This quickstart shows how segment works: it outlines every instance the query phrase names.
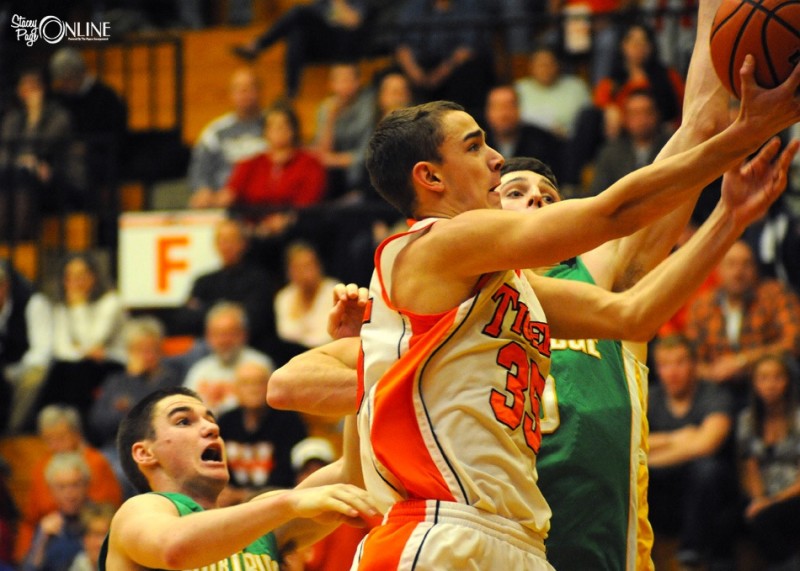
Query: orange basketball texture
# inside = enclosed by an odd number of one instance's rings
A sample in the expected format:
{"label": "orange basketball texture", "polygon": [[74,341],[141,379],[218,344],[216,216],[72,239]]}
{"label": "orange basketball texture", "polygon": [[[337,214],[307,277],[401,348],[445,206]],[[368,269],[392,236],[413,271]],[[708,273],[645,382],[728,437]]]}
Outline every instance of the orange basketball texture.
{"label": "orange basketball texture", "polygon": [[754,56],[756,65],[755,76],[757,83],[763,87],[774,87],[786,79],[800,59],[800,0],[723,0],[715,16],[710,37],[710,49],[713,65],[723,85],[738,98],[741,94],[739,71],[748,52]]}

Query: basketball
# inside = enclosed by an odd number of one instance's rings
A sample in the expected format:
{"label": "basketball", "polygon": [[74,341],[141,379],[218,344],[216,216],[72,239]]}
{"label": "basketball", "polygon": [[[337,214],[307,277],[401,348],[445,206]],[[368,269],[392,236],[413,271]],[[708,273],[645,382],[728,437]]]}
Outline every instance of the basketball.
{"label": "basketball", "polygon": [[770,88],[782,83],[789,75],[800,59],[800,0],[723,0],[715,16],[710,37],[710,49],[713,65],[723,85],[738,99],[741,95],[739,71],[747,54],[752,54],[756,63],[755,78],[760,87]]}

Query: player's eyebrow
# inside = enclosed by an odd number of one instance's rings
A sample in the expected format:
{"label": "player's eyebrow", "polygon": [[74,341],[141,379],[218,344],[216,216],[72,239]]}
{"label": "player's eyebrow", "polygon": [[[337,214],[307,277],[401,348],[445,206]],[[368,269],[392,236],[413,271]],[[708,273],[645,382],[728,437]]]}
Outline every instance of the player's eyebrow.
{"label": "player's eyebrow", "polygon": [[[185,406],[179,406],[175,408],[170,410],[167,414],[168,420],[178,414],[193,412],[192,407],[184,405]],[[209,418],[216,423],[216,418],[214,414],[211,410],[207,409],[201,416]]]}
{"label": "player's eyebrow", "polygon": [[519,182],[523,182],[526,180],[524,176],[519,176],[506,181],[505,181],[501,183],[501,186],[505,186],[514,183]]}
{"label": "player's eyebrow", "polygon": [[472,138],[483,138],[484,133],[483,129],[479,128],[466,134],[463,138],[462,141],[466,142],[468,140]]}

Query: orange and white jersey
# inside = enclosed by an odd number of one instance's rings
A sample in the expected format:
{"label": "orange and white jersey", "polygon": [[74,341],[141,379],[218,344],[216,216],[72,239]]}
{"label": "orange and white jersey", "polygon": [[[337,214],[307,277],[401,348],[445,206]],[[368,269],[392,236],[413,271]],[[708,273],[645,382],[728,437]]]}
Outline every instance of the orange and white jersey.
{"label": "orange and white jersey", "polygon": [[417,222],[409,232],[388,238],[376,252],[376,268],[370,288],[371,299],[361,331],[363,353],[359,369],[360,392],[359,425],[362,464],[367,488],[386,507],[404,500],[437,500],[461,503],[510,520],[539,537],[547,536],[551,512],[536,484],[535,460],[542,439],[539,424],[540,398],[549,370],[549,329],[540,304],[527,280],[516,270],[489,274],[480,279],[472,297],[445,313],[423,316],[396,309],[392,301],[392,268],[399,251],[428,230],[435,219]]}

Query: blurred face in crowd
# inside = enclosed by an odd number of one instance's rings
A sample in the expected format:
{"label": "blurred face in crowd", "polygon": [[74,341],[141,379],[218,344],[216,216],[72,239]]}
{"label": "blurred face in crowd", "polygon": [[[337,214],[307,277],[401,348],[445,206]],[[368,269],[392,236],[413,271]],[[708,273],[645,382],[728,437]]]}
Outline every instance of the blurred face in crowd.
{"label": "blurred face in crowd", "polygon": [[259,111],[259,106],[260,92],[258,80],[253,72],[249,70],[240,70],[234,74],[231,81],[230,92],[231,102],[236,113],[241,116],[247,116],[255,114]]}
{"label": "blurred face in crowd", "polygon": [[84,551],[92,564],[96,566],[99,560],[101,547],[110,528],[110,518],[103,516],[96,516],[89,519],[86,524],[83,540]]}
{"label": "blurred face in crowd", "polygon": [[279,111],[273,111],[267,115],[266,120],[265,137],[271,150],[282,150],[294,148],[297,135],[288,116],[284,113]]}
{"label": "blurred face in crowd", "polygon": [[518,129],[520,121],[520,115],[517,97],[516,93],[512,87],[508,86],[493,88],[489,94],[487,99],[486,114],[486,119],[491,129],[499,135],[511,135]]}
{"label": "blurred face in crowd", "polygon": [[329,82],[331,92],[340,99],[349,100],[356,95],[360,87],[360,78],[358,66],[350,64],[339,64],[333,66],[330,71]]}
{"label": "blurred face in crowd", "polygon": [[758,398],[769,408],[777,406],[784,402],[787,396],[789,387],[790,380],[788,372],[785,365],[778,359],[771,358],[759,362],[753,373],[753,388]]}
{"label": "blurred face in crowd", "polygon": [[689,349],[683,346],[667,347],[657,347],[654,355],[658,376],[668,395],[674,398],[682,398],[688,396],[695,387],[695,364]]}
{"label": "blurred face in crowd", "polygon": [[255,363],[244,363],[236,368],[236,375],[234,389],[240,405],[246,409],[260,409],[266,407],[266,395],[269,378],[269,370],[262,365]]}
{"label": "blurred face in crowd", "polygon": [[161,339],[157,336],[147,334],[143,334],[135,337],[128,343],[127,347],[129,359],[137,361],[140,365],[143,371],[152,371],[158,368],[161,357]]}
{"label": "blurred face in crowd", "polygon": [[288,277],[291,283],[295,284],[303,290],[315,290],[322,280],[322,269],[318,258],[315,252],[306,248],[301,248],[294,251],[290,256],[288,263]]}
{"label": "blurred face in crowd", "polygon": [[84,301],[88,299],[95,285],[96,278],[91,269],[84,260],[77,258],[72,260],[65,266],[63,279],[66,296],[68,301]]}
{"label": "blurred face in crowd", "polygon": [[654,100],[648,95],[639,93],[637,94],[632,94],[625,102],[623,115],[624,127],[634,141],[641,141],[645,142],[650,141],[657,135],[659,127],[659,118],[657,109]]}
{"label": "blurred face in crowd", "polygon": [[635,26],[630,28],[622,40],[622,52],[627,62],[633,65],[640,65],[647,61],[652,52],[653,48],[647,33],[643,27]]}
{"label": "blurred face in crowd", "polygon": [[550,86],[554,84],[560,75],[560,66],[557,58],[554,53],[548,50],[541,50],[536,52],[531,56],[530,65],[530,75],[539,83],[545,86]]}
{"label": "blurred face in crowd", "polygon": [[213,352],[224,362],[232,362],[246,342],[246,333],[244,325],[241,321],[237,312],[229,311],[225,311],[218,314],[209,320],[206,333],[206,339]]}
{"label": "blurred face in crowd", "polygon": [[77,515],[87,499],[88,491],[88,479],[80,470],[73,468],[57,471],[48,483],[54,499],[60,511],[67,515]]}
{"label": "blurred face in crowd", "polygon": [[42,429],[40,435],[52,453],[71,452],[78,450],[82,440],[81,435],[76,431],[65,421],[59,421]]}
{"label": "blurred face in crowd", "polygon": [[381,82],[378,95],[378,105],[383,115],[387,114],[395,110],[407,107],[411,105],[412,98],[411,91],[408,81],[405,76],[399,73],[390,73],[385,76]]}
{"label": "blurred face in crowd", "polygon": [[32,105],[41,104],[44,97],[44,85],[40,76],[35,73],[26,73],[20,77],[17,86],[17,94],[20,100],[27,105]]}
{"label": "blurred face in crowd", "polygon": [[235,221],[223,221],[218,225],[215,238],[216,246],[224,267],[228,267],[236,264],[241,261],[247,246],[247,241],[240,226]]}
{"label": "blurred face in crowd", "polygon": [[757,269],[752,251],[746,243],[739,241],[734,244],[724,256],[718,267],[718,273],[722,289],[731,297],[738,298],[754,288],[758,280]]}

